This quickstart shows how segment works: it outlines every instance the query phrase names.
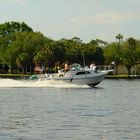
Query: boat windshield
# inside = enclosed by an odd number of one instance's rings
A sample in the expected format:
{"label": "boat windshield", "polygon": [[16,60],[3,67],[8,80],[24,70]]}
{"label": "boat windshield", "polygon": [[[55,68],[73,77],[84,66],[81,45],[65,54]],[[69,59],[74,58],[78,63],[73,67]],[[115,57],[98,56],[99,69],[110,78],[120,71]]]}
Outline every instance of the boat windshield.
{"label": "boat windshield", "polygon": [[75,63],[70,66],[70,70],[83,70],[83,69],[80,64]]}

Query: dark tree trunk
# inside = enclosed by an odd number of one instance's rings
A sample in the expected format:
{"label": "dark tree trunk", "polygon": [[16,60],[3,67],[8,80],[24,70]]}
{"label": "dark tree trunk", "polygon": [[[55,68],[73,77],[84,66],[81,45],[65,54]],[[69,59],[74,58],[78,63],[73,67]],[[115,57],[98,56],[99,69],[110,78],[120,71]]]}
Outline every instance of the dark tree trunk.
{"label": "dark tree trunk", "polygon": [[33,64],[31,64],[30,67],[30,73],[32,76],[34,69]]}
{"label": "dark tree trunk", "polygon": [[131,73],[131,67],[130,66],[126,66],[126,67],[128,71],[128,78]]}

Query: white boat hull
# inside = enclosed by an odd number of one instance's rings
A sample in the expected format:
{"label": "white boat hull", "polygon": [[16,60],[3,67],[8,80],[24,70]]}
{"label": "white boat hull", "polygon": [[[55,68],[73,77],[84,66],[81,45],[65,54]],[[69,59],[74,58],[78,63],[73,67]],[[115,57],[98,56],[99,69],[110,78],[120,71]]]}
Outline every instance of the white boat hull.
{"label": "white boat hull", "polygon": [[54,76],[48,77],[47,76],[46,80],[52,80],[58,82],[56,81],[60,81],[72,84],[84,85],[88,85],[92,87],[96,86],[97,85],[105,78],[106,74],[107,73],[96,73],[92,75],[90,74],[80,75],[76,75],[72,77],[59,77],[52,75]]}

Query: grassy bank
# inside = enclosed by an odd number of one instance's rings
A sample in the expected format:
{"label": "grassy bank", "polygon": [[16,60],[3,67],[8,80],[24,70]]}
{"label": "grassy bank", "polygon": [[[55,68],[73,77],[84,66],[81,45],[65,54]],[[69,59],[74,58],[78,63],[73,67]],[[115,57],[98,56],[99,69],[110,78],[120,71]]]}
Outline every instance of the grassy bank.
{"label": "grassy bank", "polygon": [[[106,77],[104,78],[109,79],[140,79],[140,75],[135,76],[133,77],[132,75],[128,77],[128,75],[126,74],[118,74],[116,75],[106,75]],[[1,79],[2,78],[6,78],[19,79],[23,79],[24,78],[25,79],[29,77],[31,75],[27,74],[0,74]]]}
{"label": "grassy bank", "polygon": [[118,74],[116,75],[106,75],[106,77],[104,78],[109,79],[139,79],[140,77],[139,75],[133,75],[135,76],[131,75],[129,76],[126,74]]}
{"label": "grassy bank", "polygon": [[2,78],[6,78],[19,79],[26,78],[30,76],[29,74],[0,74],[1,79]]}

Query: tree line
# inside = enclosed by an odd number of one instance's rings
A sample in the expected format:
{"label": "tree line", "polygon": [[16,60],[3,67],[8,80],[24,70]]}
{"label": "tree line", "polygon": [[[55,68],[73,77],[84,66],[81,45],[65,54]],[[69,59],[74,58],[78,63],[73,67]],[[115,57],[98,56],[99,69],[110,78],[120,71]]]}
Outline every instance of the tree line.
{"label": "tree line", "polygon": [[78,63],[83,66],[88,65],[93,61],[98,65],[110,64],[113,60],[115,62],[116,68],[118,64],[122,63],[127,68],[129,74],[131,68],[136,66],[140,61],[140,40],[137,40],[131,37],[124,41],[122,35],[118,34],[116,37],[116,42],[109,43],[100,39],[94,39],[87,43],[84,43],[80,38],[76,37],[69,39],[63,38],[59,40],[54,40],[45,36],[39,32],[34,32],[33,29],[23,22],[22,23],[11,21],[13,22],[7,22],[3,24],[0,24],[0,60],[1,72],[22,73],[26,73],[28,66],[31,74],[34,72],[34,68],[36,65],[40,66],[44,66],[45,71],[49,71],[57,65],[59,64],[62,68],[66,60],[70,64],[74,63]]}

